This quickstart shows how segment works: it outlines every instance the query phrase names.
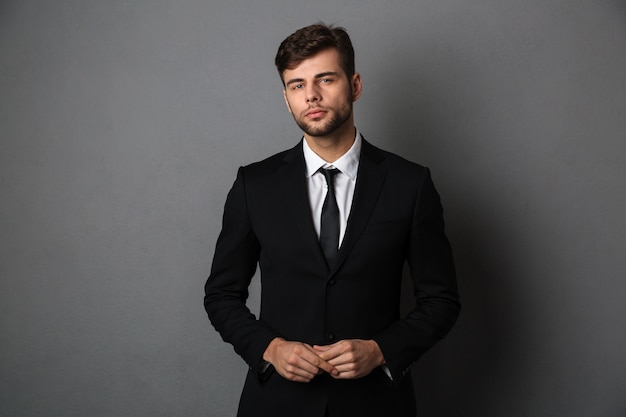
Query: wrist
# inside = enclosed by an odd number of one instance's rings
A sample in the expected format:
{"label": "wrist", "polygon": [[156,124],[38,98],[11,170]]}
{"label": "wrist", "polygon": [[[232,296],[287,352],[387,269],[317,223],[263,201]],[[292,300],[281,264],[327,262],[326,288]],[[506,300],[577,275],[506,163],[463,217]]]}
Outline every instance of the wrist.
{"label": "wrist", "polygon": [[385,365],[386,361],[382,352],[378,344],[375,340],[371,340],[369,341],[372,347],[374,353],[376,357],[376,363],[380,366]]}
{"label": "wrist", "polygon": [[263,354],[262,359],[267,362],[272,363],[271,357],[272,358],[273,357],[273,353],[278,345],[285,341],[283,338],[277,337],[270,342]]}

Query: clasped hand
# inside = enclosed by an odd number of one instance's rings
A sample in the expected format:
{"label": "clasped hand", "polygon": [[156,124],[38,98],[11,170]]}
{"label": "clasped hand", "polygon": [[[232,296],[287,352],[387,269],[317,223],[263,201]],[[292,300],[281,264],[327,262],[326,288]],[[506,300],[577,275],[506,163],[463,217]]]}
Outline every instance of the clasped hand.
{"label": "clasped hand", "polygon": [[359,339],[343,340],[330,345],[318,346],[299,342],[287,341],[281,338],[275,338],[269,345],[262,358],[272,364],[277,372],[286,379],[298,382],[309,382],[316,376],[325,372],[337,379],[356,379],[367,375],[375,368],[386,363],[377,342],[370,340],[363,340]]}

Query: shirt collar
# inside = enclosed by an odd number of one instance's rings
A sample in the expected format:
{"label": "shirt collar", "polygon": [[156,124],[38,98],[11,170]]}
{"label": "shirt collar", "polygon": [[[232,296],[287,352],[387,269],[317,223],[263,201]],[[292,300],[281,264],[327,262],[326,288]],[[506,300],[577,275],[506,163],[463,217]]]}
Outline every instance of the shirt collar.
{"label": "shirt collar", "polygon": [[354,142],[350,149],[338,159],[331,163],[325,161],[312,150],[307,143],[306,139],[302,139],[303,145],[303,149],[306,166],[306,176],[310,177],[316,173],[321,168],[334,167],[338,169],[343,173],[349,176],[352,180],[356,179],[358,170],[359,160],[362,142],[360,133],[356,129],[356,134]]}

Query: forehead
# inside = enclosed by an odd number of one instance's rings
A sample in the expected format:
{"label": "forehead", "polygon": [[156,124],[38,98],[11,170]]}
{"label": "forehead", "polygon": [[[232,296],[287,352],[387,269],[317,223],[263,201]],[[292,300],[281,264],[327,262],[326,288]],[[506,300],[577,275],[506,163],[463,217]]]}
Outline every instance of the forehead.
{"label": "forehead", "polygon": [[321,51],[313,56],[306,59],[301,62],[295,67],[291,69],[286,69],[283,74],[283,79],[286,80],[293,78],[299,78],[314,77],[319,74],[330,72],[334,72],[342,74],[344,73],[342,68],[339,54],[337,50],[333,48]]}

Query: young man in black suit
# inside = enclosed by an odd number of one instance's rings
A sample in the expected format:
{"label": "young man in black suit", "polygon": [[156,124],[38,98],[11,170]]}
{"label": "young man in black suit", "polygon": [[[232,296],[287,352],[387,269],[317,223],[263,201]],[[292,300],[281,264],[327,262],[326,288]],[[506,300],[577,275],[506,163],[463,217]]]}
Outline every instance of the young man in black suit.
{"label": "young man in black suit", "polygon": [[[455,324],[460,307],[452,255],[444,230],[441,204],[428,169],[370,145],[355,128],[352,105],[362,94],[361,76],[355,72],[353,47],[345,30],[318,24],[302,28],[283,41],[274,60],[283,83],[286,106],[305,137],[293,148],[240,169],[226,202],[222,230],[218,239],[211,272],[205,287],[205,307],[211,321],[224,340],[230,342],[250,367],[239,405],[239,416],[295,416],[299,417],[346,416],[415,416],[416,405],[408,368]],[[409,266],[417,306],[406,317],[399,316],[401,278],[405,261]],[[248,287],[258,263],[261,273],[261,312],[257,319],[246,306]]]}

